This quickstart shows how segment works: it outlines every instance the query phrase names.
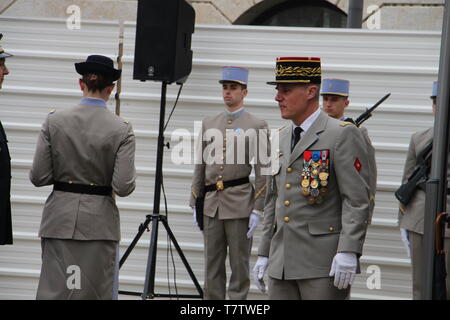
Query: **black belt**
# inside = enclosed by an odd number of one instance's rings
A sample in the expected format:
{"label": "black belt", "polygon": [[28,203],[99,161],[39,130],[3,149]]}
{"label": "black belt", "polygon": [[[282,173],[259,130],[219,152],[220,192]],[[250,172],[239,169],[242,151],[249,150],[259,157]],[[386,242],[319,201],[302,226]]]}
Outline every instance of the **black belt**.
{"label": "black belt", "polygon": [[210,192],[215,190],[220,191],[229,187],[231,187],[245,184],[250,182],[248,177],[244,177],[246,178],[241,178],[233,180],[227,181],[219,181],[214,184],[206,186],[205,187],[205,192]]}
{"label": "black belt", "polygon": [[112,187],[110,186],[102,186],[88,185],[78,184],[63,182],[55,181],[57,182],[54,182],[53,190],[84,194],[98,195],[107,196],[111,196],[112,194]]}

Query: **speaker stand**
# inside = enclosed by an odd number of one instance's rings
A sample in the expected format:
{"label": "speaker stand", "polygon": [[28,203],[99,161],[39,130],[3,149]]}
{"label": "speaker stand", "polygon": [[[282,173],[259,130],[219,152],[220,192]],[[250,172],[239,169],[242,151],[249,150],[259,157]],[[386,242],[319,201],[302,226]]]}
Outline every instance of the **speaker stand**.
{"label": "speaker stand", "polygon": [[[149,248],[144,289],[143,293],[139,293],[126,291],[118,291],[122,294],[139,295],[144,300],[148,298],[152,299],[155,297],[168,297],[191,298],[203,298],[203,291],[196,278],[174,235],[171,230],[166,217],[159,212],[162,181],[162,170],[164,142],[164,128],[167,82],[162,82],[159,126],[157,152],[157,158],[155,178],[154,203],[153,208],[153,214],[147,215],[144,223],[140,225],[138,232],[130,245],[127,249],[120,261],[119,268],[121,267],[139,240],[143,233],[148,227],[150,220],[152,223],[150,248]],[[183,263],[196,287],[199,295],[179,294],[160,294],[154,292],[157,250],[158,230],[159,222],[162,222]]]}

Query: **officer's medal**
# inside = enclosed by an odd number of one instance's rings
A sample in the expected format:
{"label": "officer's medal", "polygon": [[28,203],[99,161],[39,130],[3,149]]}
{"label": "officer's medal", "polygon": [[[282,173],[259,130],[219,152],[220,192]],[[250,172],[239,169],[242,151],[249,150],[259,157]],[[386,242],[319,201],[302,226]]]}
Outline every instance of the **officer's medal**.
{"label": "officer's medal", "polygon": [[301,179],[302,194],[306,197],[308,197],[308,203],[312,205],[315,204],[319,204],[323,202],[323,196],[326,194],[327,190],[329,174],[329,150],[318,150],[314,151],[306,150],[303,155],[304,164],[302,172],[302,181]]}

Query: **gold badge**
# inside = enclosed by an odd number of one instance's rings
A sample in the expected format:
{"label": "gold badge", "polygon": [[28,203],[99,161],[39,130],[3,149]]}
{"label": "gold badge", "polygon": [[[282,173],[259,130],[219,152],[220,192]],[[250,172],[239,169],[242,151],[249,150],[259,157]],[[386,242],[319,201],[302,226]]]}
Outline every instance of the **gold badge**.
{"label": "gold badge", "polygon": [[310,179],[306,178],[301,181],[301,186],[304,188],[306,188],[310,185],[309,180]]}
{"label": "gold badge", "polygon": [[319,184],[317,180],[313,180],[312,182],[311,180],[311,188],[317,188]]}
{"label": "gold badge", "polygon": [[319,175],[319,179],[323,181],[323,180],[327,180],[327,179],[329,175],[329,173],[327,172],[320,172]]}

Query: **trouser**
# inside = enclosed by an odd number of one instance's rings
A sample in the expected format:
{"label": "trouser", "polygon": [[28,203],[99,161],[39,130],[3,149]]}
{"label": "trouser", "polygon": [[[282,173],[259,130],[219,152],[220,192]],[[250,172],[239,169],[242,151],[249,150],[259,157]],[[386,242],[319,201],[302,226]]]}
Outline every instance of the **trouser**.
{"label": "trouser", "polygon": [[269,299],[274,300],[344,300],[349,299],[350,293],[350,287],[341,290],[334,286],[334,278],[330,277],[298,280],[282,280],[273,278],[269,276],[268,291],[269,295]]}
{"label": "trouser", "polygon": [[117,245],[117,241],[97,240],[90,240],[86,241],[65,239],[42,238],[41,242],[42,250],[42,265],[36,299],[41,300],[112,300],[115,262]]}
{"label": "trouser", "polygon": [[249,270],[249,260],[252,243],[252,239],[247,239],[248,224],[249,218],[239,219],[232,219],[220,220],[217,213],[214,219],[204,215],[204,231],[205,263],[205,274],[204,299],[211,300],[224,300],[226,293],[226,268],[225,264],[228,247],[229,253],[229,259],[231,270],[231,274],[228,289],[228,295],[230,299],[237,300],[246,300],[250,285]]}
{"label": "trouser", "polygon": [[[412,276],[413,286],[413,299],[418,300],[422,299],[421,295],[422,281],[423,257],[423,235],[412,231],[408,231],[411,251]],[[445,261],[446,269],[448,274],[450,274],[450,239],[446,238],[444,242],[444,248],[446,252]],[[450,299],[450,276],[447,276],[446,279],[447,299]]]}

